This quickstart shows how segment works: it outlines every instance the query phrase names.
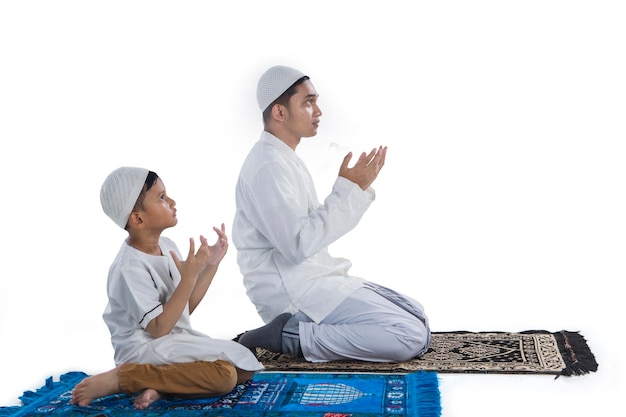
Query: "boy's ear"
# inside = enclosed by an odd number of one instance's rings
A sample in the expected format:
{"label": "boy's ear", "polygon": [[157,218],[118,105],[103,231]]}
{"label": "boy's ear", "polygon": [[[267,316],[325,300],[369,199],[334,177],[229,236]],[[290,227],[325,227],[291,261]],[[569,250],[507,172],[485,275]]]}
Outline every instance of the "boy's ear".
{"label": "boy's ear", "polygon": [[130,215],[128,221],[129,228],[130,227],[135,228],[139,228],[143,227],[144,223],[144,222],[139,212],[135,211],[132,211]]}

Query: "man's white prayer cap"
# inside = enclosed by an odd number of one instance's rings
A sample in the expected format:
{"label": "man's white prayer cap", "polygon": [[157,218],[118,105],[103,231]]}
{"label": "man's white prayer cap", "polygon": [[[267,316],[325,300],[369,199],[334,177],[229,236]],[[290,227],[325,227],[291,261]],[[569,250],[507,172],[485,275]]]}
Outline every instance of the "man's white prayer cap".
{"label": "man's white prayer cap", "polygon": [[100,199],[103,210],[107,216],[111,218],[121,228],[125,229],[130,215],[143,188],[149,172],[148,169],[133,167],[121,167],[110,173],[101,188]]}
{"label": "man's white prayer cap", "polygon": [[257,101],[261,111],[265,111],[270,104],[279,97],[297,81],[306,75],[298,70],[285,66],[278,65],[270,68],[260,77],[257,86]]}

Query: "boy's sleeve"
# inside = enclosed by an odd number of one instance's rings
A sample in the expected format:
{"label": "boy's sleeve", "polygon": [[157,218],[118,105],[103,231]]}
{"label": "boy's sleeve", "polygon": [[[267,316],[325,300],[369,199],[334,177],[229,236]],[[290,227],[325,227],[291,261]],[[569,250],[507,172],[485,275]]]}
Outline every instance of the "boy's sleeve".
{"label": "boy's sleeve", "polygon": [[137,324],[145,329],[151,320],[162,313],[163,308],[157,288],[149,272],[143,268],[131,267],[127,267],[119,270],[117,284],[113,290],[113,295],[117,302],[126,309],[132,323]]}

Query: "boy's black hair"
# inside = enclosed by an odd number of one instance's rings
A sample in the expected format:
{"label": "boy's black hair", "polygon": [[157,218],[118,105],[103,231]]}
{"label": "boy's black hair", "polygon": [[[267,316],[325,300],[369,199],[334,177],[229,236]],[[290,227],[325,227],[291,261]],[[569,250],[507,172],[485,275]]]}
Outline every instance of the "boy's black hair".
{"label": "boy's black hair", "polygon": [[287,107],[289,102],[290,98],[295,94],[297,86],[305,81],[310,79],[310,77],[305,75],[297,80],[283,93],[268,106],[263,112],[263,120],[266,124],[271,118],[271,113],[272,109],[275,104],[280,104]]}
{"label": "boy's black hair", "polygon": [[156,182],[159,177],[158,174],[150,170],[147,176],[143,187],[141,192],[138,197],[132,211],[137,211],[143,208],[143,202],[146,194],[152,187]]}

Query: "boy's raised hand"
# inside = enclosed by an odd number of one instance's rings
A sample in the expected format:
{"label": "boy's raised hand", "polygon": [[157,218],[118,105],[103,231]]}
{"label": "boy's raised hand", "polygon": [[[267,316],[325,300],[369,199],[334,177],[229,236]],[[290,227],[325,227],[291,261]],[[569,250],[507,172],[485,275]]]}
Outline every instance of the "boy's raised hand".
{"label": "boy's raised hand", "polygon": [[220,229],[213,227],[213,230],[217,233],[218,237],[216,243],[212,246],[208,247],[209,252],[209,256],[207,262],[207,266],[217,266],[221,261],[224,257],[227,252],[228,248],[228,240],[227,236],[225,232],[225,226],[223,222]]}
{"label": "boy's raised hand", "polygon": [[195,242],[193,238],[190,238],[189,252],[185,261],[180,260],[174,251],[170,251],[175,264],[181,275],[181,280],[186,280],[188,279],[196,281],[200,273],[206,266],[210,256],[209,246],[208,245],[207,240],[204,236],[200,236],[201,245],[197,252],[195,252]]}

